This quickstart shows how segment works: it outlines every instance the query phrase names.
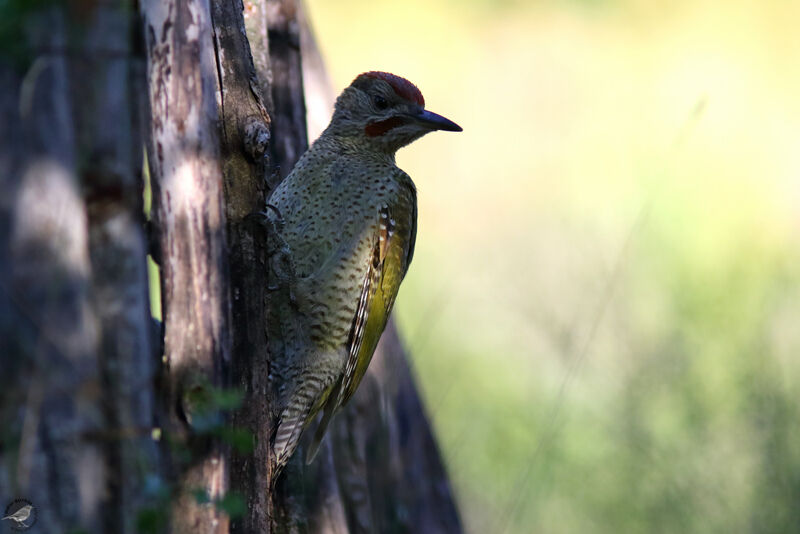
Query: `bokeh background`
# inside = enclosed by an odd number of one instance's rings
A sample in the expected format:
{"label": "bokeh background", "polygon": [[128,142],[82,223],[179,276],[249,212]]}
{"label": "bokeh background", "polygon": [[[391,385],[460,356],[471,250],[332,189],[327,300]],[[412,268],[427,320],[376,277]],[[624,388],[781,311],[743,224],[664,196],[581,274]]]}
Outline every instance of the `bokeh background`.
{"label": "bokeh background", "polygon": [[421,87],[429,108],[462,124],[463,134],[435,133],[398,153],[398,162],[415,180],[419,190],[419,235],[414,263],[399,295],[396,314],[470,533],[800,532],[800,67],[800,4],[791,0],[670,1],[307,0],[308,10],[337,92],[363,70],[387,70],[407,77]]}

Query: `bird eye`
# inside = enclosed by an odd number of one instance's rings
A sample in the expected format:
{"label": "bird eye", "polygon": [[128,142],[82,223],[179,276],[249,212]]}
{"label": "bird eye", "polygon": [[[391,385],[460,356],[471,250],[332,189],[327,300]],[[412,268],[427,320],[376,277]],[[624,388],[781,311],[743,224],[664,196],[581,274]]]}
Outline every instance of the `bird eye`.
{"label": "bird eye", "polygon": [[376,95],[373,100],[375,105],[378,109],[383,110],[387,108],[388,107],[388,103],[382,96],[378,95]]}

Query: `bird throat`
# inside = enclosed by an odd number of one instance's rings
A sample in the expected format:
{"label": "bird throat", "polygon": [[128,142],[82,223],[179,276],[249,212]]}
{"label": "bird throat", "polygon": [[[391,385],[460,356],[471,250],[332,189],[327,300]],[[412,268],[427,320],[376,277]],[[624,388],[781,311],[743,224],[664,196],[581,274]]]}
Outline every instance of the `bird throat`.
{"label": "bird throat", "polygon": [[383,135],[390,130],[407,122],[403,117],[391,117],[381,121],[369,123],[365,128],[365,134],[369,137],[374,137]]}

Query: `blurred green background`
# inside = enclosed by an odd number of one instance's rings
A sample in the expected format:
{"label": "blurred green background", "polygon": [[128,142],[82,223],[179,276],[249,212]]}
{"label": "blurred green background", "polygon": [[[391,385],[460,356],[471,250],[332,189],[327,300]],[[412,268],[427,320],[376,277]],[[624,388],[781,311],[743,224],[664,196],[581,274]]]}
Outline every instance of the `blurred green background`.
{"label": "blurred green background", "polygon": [[800,101],[800,4],[792,0],[656,1],[308,0],[308,9],[337,92],[363,70],[386,70],[407,77],[423,90],[428,108],[460,123],[463,134],[435,133],[399,152],[398,162],[416,181],[419,191],[419,234],[415,258],[395,310],[470,533],[800,532]]}

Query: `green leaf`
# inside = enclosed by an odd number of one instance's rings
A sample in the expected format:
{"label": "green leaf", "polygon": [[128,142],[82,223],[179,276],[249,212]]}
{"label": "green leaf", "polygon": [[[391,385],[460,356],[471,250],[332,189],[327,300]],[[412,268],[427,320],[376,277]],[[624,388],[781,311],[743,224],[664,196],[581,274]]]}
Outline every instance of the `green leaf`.
{"label": "green leaf", "polygon": [[253,433],[244,428],[238,427],[219,427],[215,433],[217,435],[226,443],[230,445],[239,453],[244,454],[248,454],[252,452],[254,448],[254,443],[255,439]]}
{"label": "green leaf", "polygon": [[225,512],[232,520],[243,516],[246,511],[246,504],[244,499],[240,494],[233,492],[227,494],[222,498],[216,501],[217,508]]}
{"label": "green leaf", "polygon": [[244,398],[244,392],[238,388],[230,389],[211,388],[211,399],[212,405],[221,410],[234,410],[240,407]]}
{"label": "green leaf", "polygon": [[156,534],[162,531],[167,523],[167,506],[161,507],[150,507],[144,508],[138,512],[136,520],[136,530],[141,534]]}
{"label": "green leaf", "polygon": [[210,496],[208,494],[205,489],[201,488],[197,488],[191,492],[193,496],[198,504],[206,504],[211,502]]}

